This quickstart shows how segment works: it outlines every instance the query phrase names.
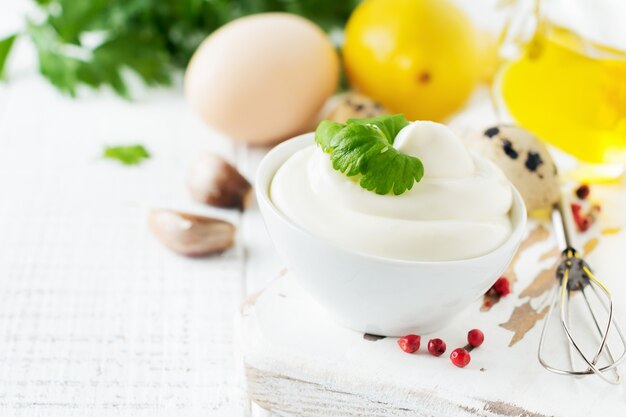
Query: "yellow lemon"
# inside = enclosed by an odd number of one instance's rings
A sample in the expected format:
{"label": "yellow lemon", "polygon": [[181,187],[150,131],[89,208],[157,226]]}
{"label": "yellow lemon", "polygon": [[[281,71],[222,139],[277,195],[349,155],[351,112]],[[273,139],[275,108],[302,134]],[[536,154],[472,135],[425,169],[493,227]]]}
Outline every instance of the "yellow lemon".
{"label": "yellow lemon", "polygon": [[348,79],[355,88],[378,101],[393,112],[402,113],[410,120],[426,119],[431,120],[441,120],[460,108],[468,98],[481,76],[476,31],[464,13],[446,0],[366,0],[355,9],[346,26],[344,50],[344,62]]}

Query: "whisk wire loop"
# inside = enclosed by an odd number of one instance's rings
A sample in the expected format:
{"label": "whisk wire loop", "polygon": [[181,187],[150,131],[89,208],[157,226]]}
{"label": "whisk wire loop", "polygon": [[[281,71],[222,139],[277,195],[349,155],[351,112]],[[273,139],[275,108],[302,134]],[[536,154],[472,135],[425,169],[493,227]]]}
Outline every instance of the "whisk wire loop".
{"label": "whisk wire loop", "polygon": [[[550,307],[542,331],[539,344],[538,357],[539,361],[544,368],[557,374],[579,376],[594,374],[609,383],[618,385],[621,381],[621,377],[616,368],[626,357],[626,339],[621,329],[614,319],[613,312],[613,304],[610,291],[600,280],[596,278],[588,264],[581,258],[575,249],[568,245],[562,253],[562,261],[557,270],[556,276],[560,285],[553,290],[553,294],[550,298]],[[599,344],[592,358],[585,354],[572,333],[570,307],[571,295],[576,292],[580,292],[597,331],[599,336]],[[544,348],[550,320],[557,304],[559,304],[559,317],[562,328],[568,341],[568,349],[570,369],[563,369],[549,364],[545,359]],[[610,329],[615,328],[623,346],[623,351],[618,359],[616,360],[608,344],[608,338]],[[593,308],[588,296],[589,287],[599,303],[607,314],[606,324],[602,324]],[[586,370],[577,370],[574,361],[575,354],[588,366]],[[599,367],[599,361],[604,353],[608,359],[608,365]],[[607,371],[612,371],[613,377],[606,376]]]}

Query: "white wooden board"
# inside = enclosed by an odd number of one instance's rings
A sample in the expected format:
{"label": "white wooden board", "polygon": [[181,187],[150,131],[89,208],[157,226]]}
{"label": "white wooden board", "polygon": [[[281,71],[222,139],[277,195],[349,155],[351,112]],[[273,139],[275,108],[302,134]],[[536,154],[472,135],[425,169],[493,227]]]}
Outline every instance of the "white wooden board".
{"label": "white wooden board", "polygon": [[575,379],[551,374],[541,368],[536,359],[538,328],[534,329],[524,341],[512,348],[507,348],[509,334],[496,326],[504,310],[482,315],[474,305],[451,326],[437,334],[449,343],[449,349],[464,345],[463,337],[468,328],[475,326],[485,329],[487,340],[484,345],[472,352],[472,362],[464,369],[454,368],[445,355],[439,358],[431,357],[422,347],[419,354],[409,355],[398,349],[394,337],[377,340],[335,325],[321,308],[313,302],[294,285],[290,276],[278,280],[258,297],[243,305],[239,333],[239,345],[242,349],[248,396],[263,408],[284,416],[459,416],[522,416],[526,417],[563,416],[622,416],[626,410],[626,398],[623,387],[609,386],[595,378]]}
{"label": "white wooden board", "polygon": [[[263,409],[282,416],[316,417],[381,416],[426,416],[431,417],[468,416],[522,416],[527,417],[626,416],[626,392],[624,386],[611,386],[594,377],[578,379],[556,375],[544,370],[537,361],[537,349],[543,314],[548,304],[548,289],[556,283],[552,268],[558,256],[546,224],[531,222],[528,238],[513,266],[514,292],[501,300],[488,311],[481,311],[482,300],[476,302],[442,331],[423,337],[420,352],[411,356],[398,349],[395,338],[376,339],[341,327],[313,300],[296,285],[290,272],[284,271],[267,289],[245,301],[236,322],[236,343],[249,397]],[[579,236],[580,246],[589,252],[588,257],[598,274],[612,290],[618,309],[615,317],[626,323],[626,283],[621,272],[623,261],[618,254],[626,248],[625,233],[603,226],[621,224],[625,212],[619,212],[619,207],[626,207],[623,190],[595,189],[597,195],[614,204],[593,232]],[[470,328],[481,328],[487,336],[484,345],[473,351],[471,364],[462,370],[454,367],[447,358],[451,349],[465,345],[465,335]],[[448,352],[437,359],[426,352],[426,343],[430,337],[441,337],[448,345]],[[566,346],[552,343],[548,347],[550,357],[565,358]]]}

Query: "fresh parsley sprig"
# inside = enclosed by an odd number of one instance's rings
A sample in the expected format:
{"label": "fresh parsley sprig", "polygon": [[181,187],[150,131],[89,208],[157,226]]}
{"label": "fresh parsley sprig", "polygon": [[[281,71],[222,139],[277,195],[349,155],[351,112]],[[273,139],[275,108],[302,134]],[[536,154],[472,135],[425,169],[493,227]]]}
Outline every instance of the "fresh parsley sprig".
{"label": "fresh parsley sprig", "polygon": [[402,153],[392,146],[399,131],[409,123],[402,115],[384,115],[373,118],[357,119],[349,119],[345,125],[330,121],[321,121],[315,133],[315,139],[325,153],[329,154],[334,169],[350,177],[360,176],[358,180],[361,187],[382,195],[392,192],[396,195],[402,194],[413,187],[414,183],[420,181],[424,174],[423,164],[418,158]]}
{"label": "fresh parsley sprig", "polygon": [[130,97],[127,73],[132,72],[150,86],[171,84],[173,74],[186,66],[191,56],[203,39],[222,25],[239,17],[255,13],[275,11],[291,12],[309,18],[328,31],[342,27],[359,0],[338,1],[334,0],[35,0],[39,10],[32,19],[27,18],[22,31],[0,39],[0,79],[16,38],[27,38],[34,44],[38,57],[40,73],[62,92],[72,96],[77,95],[81,85],[96,88],[107,86],[123,97]]}

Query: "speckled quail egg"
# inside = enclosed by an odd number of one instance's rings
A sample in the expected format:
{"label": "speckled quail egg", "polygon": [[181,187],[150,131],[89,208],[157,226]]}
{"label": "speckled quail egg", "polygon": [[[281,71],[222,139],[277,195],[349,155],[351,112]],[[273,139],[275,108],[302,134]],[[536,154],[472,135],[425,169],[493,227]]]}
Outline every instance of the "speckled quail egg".
{"label": "speckled quail egg", "polygon": [[351,118],[366,118],[375,117],[384,114],[388,114],[388,111],[380,104],[374,100],[364,95],[353,92],[347,92],[333,97],[328,101],[323,110],[320,119],[325,119],[334,121],[340,123],[344,123]]}
{"label": "speckled quail egg", "polygon": [[468,146],[473,150],[494,162],[499,167],[518,190],[523,198],[528,211],[532,211],[545,208],[557,202],[560,197],[560,192],[557,179],[557,168],[544,144],[535,136],[521,127],[510,125],[498,125],[486,129],[471,139]]}

